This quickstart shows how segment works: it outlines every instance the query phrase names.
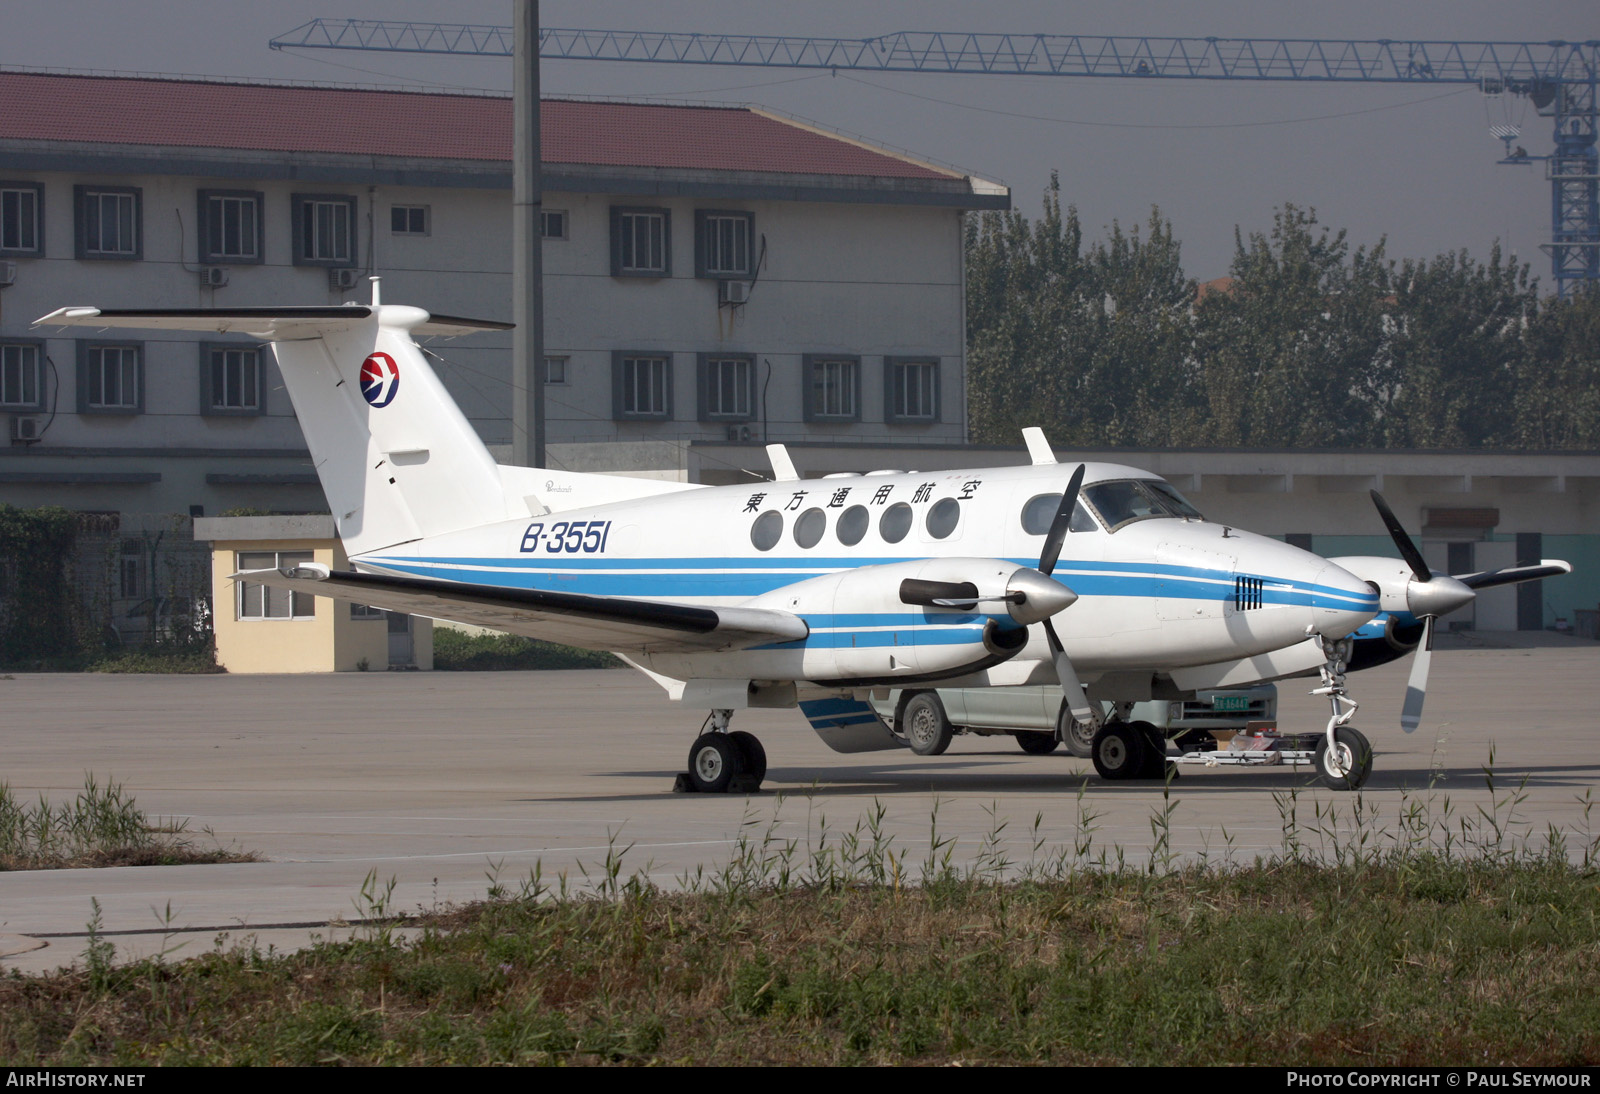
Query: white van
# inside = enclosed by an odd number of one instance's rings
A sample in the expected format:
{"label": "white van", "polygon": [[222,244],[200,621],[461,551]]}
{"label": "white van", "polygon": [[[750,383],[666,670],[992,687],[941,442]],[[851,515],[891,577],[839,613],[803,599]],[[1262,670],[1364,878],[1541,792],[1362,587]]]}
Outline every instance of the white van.
{"label": "white van", "polygon": [[[1024,752],[1047,754],[1064,743],[1073,755],[1090,759],[1096,725],[1076,722],[1067,710],[1060,689],[1050,686],[892,690],[884,699],[872,699],[872,706],[894,733],[919,755],[943,754],[955,734],[1013,735]],[[1121,721],[1152,726],[1167,742],[1175,741],[1181,751],[1204,751],[1217,747],[1212,731],[1244,732],[1276,725],[1278,692],[1274,684],[1251,687],[1201,691],[1189,700],[1139,702],[1119,712]],[[1113,715],[1111,702],[1100,704],[1105,719]]]}

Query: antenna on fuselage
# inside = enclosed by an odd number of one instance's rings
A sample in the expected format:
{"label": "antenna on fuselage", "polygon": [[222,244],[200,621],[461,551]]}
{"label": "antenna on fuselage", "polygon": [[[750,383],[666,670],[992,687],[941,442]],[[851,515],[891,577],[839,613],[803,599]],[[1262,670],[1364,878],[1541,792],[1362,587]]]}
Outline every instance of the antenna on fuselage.
{"label": "antenna on fuselage", "polygon": [[788,452],[784,444],[767,444],[766,448],[773,471],[773,481],[795,481],[801,479]]}
{"label": "antenna on fuselage", "polygon": [[1046,465],[1058,463],[1041,427],[1025,427],[1022,432],[1033,465]]}

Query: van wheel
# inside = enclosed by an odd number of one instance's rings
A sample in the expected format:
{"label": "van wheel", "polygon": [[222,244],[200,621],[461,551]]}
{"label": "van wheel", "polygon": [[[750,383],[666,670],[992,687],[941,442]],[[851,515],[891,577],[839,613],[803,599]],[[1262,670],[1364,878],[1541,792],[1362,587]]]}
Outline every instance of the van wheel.
{"label": "van wheel", "polygon": [[1037,732],[1020,732],[1015,735],[1018,744],[1024,752],[1035,755],[1041,755],[1048,754],[1056,750],[1060,742],[1049,734]]}
{"label": "van wheel", "polygon": [[930,756],[943,754],[950,744],[953,734],[953,728],[937,695],[931,692],[920,692],[906,702],[901,719],[904,734],[912,751],[919,755]]}
{"label": "van wheel", "polygon": [[1071,754],[1080,758],[1090,758],[1093,754],[1093,740],[1097,729],[1093,722],[1080,722],[1075,719],[1064,700],[1058,715],[1056,732],[1058,739],[1064,743]]}

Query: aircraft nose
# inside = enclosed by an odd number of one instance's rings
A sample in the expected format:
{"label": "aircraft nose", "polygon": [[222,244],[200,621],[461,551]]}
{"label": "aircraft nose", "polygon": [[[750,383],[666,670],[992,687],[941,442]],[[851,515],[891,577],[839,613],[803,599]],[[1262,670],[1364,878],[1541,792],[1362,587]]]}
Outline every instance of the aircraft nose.
{"label": "aircraft nose", "polygon": [[1318,573],[1314,582],[1311,610],[1311,625],[1317,632],[1330,639],[1340,639],[1352,633],[1374,617],[1379,611],[1378,593],[1365,581],[1334,563],[1327,563]]}

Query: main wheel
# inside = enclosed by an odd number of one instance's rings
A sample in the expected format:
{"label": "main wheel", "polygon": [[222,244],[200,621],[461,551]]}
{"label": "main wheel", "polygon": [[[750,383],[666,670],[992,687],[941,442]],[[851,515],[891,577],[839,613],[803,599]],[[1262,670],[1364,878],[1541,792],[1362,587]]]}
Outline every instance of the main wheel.
{"label": "main wheel", "polygon": [[764,748],[758,738],[752,734],[744,731],[733,731],[726,735],[740,750],[743,763],[743,773],[758,784],[763,780],[767,771],[767,759]]}
{"label": "main wheel", "polygon": [[1091,759],[1098,774],[1108,781],[1128,780],[1141,777],[1149,748],[1145,734],[1139,729],[1127,723],[1114,722],[1103,725],[1093,738]]}
{"label": "main wheel", "polygon": [[1164,732],[1153,724],[1146,722],[1137,722],[1130,725],[1144,733],[1147,746],[1144,762],[1144,767],[1139,777],[1150,779],[1164,779],[1166,774],[1167,739]]}
{"label": "main wheel", "polygon": [[1372,752],[1370,744],[1363,734],[1352,726],[1340,726],[1335,731],[1336,748],[1329,750],[1326,733],[1319,736],[1315,752],[1315,765],[1318,781],[1328,788],[1338,790],[1356,790],[1363,785],[1372,770]]}
{"label": "main wheel", "polygon": [[1093,741],[1096,730],[1093,721],[1079,722],[1072,714],[1064,700],[1057,718],[1057,737],[1064,743],[1071,754],[1080,758],[1090,758],[1093,754]]}
{"label": "main wheel", "polygon": [[912,751],[919,755],[927,756],[940,755],[947,750],[953,735],[953,728],[947,717],[942,703],[934,692],[920,692],[907,701],[902,716],[904,734]]}
{"label": "main wheel", "polygon": [[688,775],[695,790],[704,793],[724,793],[734,777],[744,772],[744,751],[733,738],[733,733],[705,733],[695,739],[689,754]]}
{"label": "main wheel", "polygon": [[1043,755],[1048,754],[1056,750],[1060,743],[1054,736],[1045,733],[1035,732],[1019,732],[1014,735],[1018,744],[1024,752],[1035,755]]}

